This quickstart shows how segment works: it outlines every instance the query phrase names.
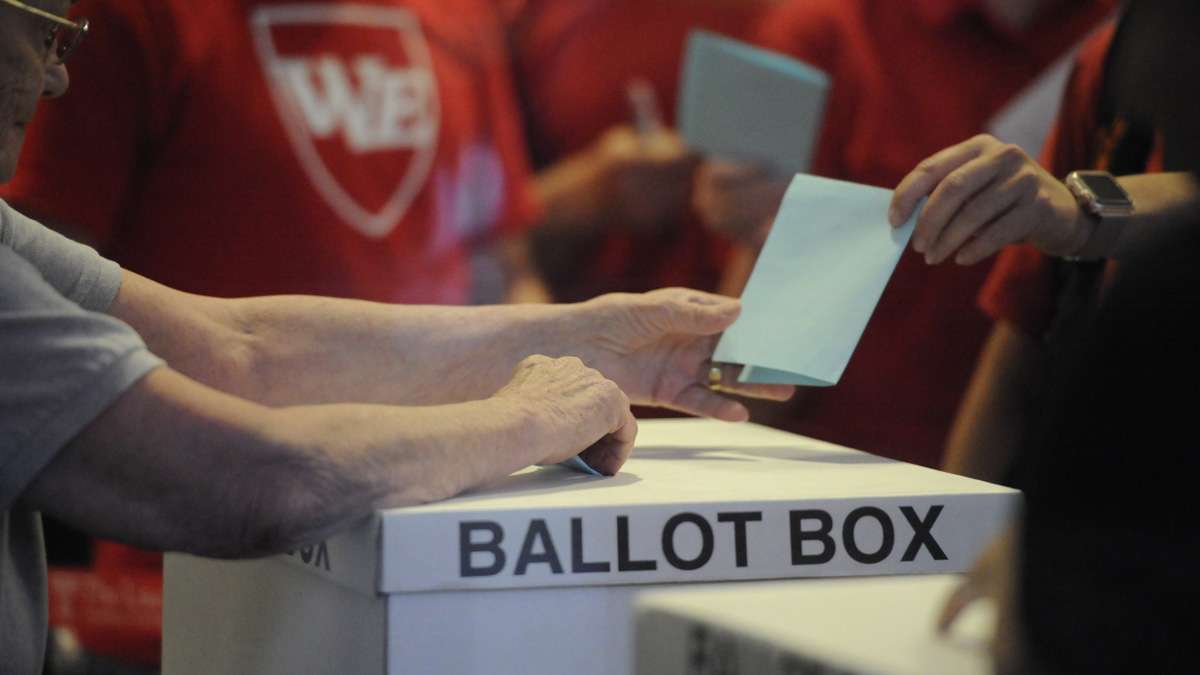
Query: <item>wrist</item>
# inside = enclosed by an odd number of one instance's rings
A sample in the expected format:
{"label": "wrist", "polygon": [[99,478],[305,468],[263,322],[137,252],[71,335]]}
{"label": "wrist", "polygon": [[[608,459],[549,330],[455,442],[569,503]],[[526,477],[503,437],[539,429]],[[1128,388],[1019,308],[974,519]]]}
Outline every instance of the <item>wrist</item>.
{"label": "wrist", "polygon": [[[542,461],[547,440],[554,437],[548,425],[545,402],[520,391],[510,390],[506,387],[489,398],[464,404],[454,412],[457,418],[450,422],[466,435],[461,445],[478,453],[471,463],[476,469],[464,471],[471,479],[457,486],[453,494],[492,483]],[[469,428],[463,428],[462,419],[470,420]]]}
{"label": "wrist", "polygon": [[524,323],[518,331],[517,338],[526,346],[522,358],[537,354],[556,358],[568,356],[577,356],[582,358],[580,351],[584,345],[583,335],[587,335],[587,328],[585,324],[588,314],[587,310],[583,309],[584,303],[525,305],[521,307],[529,310]]}

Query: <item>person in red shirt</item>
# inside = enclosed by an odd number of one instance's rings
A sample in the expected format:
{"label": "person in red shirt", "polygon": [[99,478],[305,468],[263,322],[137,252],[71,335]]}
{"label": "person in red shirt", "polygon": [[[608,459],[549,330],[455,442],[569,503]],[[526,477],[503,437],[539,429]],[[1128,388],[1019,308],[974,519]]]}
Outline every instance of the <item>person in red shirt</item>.
{"label": "person in red shirt", "polygon": [[[545,296],[523,249],[522,232],[537,218],[501,17],[488,0],[374,0],[368,3],[326,2],[299,5],[263,0],[81,0],[74,10],[90,19],[92,29],[69,96],[47,105],[29,127],[17,179],[0,193],[9,202],[94,245],[127,268],[188,292],[219,296],[307,294],[412,304],[460,304],[483,299],[540,299]],[[96,622],[80,626],[85,645],[132,661],[158,662],[157,617],[127,617],[114,624],[95,612]],[[101,543],[94,560],[102,581],[118,586],[119,570],[160,569],[160,557]],[[500,260],[505,279],[498,283],[495,260]]]}
{"label": "person in red shirt", "polygon": [[[1073,2],[974,0],[917,0],[881,3],[858,0],[800,0],[784,3],[764,18],[758,42],[828,71],[833,81],[811,173],[892,188],[916,163],[937,150],[1027,113],[1035,130],[1048,131],[1055,111],[1039,109],[1035,102],[1058,97],[1029,95],[1056,82],[1053,74],[1069,64],[1070,50],[1114,11],[1113,1]],[[930,466],[940,465],[948,431],[990,323],[975,308],[975,297],[988,272],[987,267],[930,266],[917,254],[903,256],[838,386],[804,391],[793,404],[775,411],[757,411],[760,419],[782,428],[894,458]],[[757,169],[714,161],[700,169],[694,201],[711,226],[748,242],[731,266],[724,290],[739,293],[763,237],[760,229],[772,219],[787,181]],[[1045,135],[1030,133],[1024,144],[1035,147]]]}
{"label": "person in red shirt", "polygon": [[536,183],[544,214],[535,242],[540,266],[557,300],[582,299],[605,291],[629,291],[675,285],[712,289],[717,285],[728,251],[728,241],[705,231],[689,209],[695,159],[668,125],[673,120],[684,46],[691,30],[701,28],[746,38],[768,2],[760,0],[519,0],[508,3],[511,40],[538,179]]}
{"label": "person in red shirt", "polygon": [[[1057,276],[1054,262],[1031,245],[1015,246],[1001,252],[979,294],[979,307],[995,323],[978,359],[976,369],[948,441],[945,467],[948,471],[995,482],[1010,482],[1011,460],[1022,440],[1027,396],[1036,389],[1043,358],[1038,343],[1055,316]],[[1080,53],[1064,97],[1061,115],[1040,160],[1053,176],[1063,176],[1075,168],[1107,168],[1101,149],[1105,144],[1097,120],[1104,63],[1115,31],[1111,28],[1096,35]]]}
{"label": "person in red shirt", "polygon": [[[1194,325],[1200,302],[1200,123],[1200,59],[1192,39],[1200,29],[1200,6],[1192,0],[1144,0],[1128,4],[1116,29],[1098,36],[1081,51],[1043,167],[1017,148],[984,135],[947,148],[924,160],[894,191],[892,224],[911,213],[918,198],[929,196],[913,236],[913,248],[934,264],[970,265],[1002,250],[979,301],[996,322],[951,444],[950,464],[967,474],[1020,487],[1026,499],[1011,535],[997,542],[951,597],[941,621],[944,628],[976,597],[992,594],[998,602],[995,672],[1184,672],[1191,667],[1195,629],[1191,610],[1200,591],[1189,563],[1198,554],[1191,495],[1197,466],[1194,437],[1194,397],[1185,395],[1200,373]],[[1089,196],[1066,174],[1090,169],[1094,195]],[[1092,197],[1101,197],[1111,208],[1097,209]]]}
{"label": "person in red shirt", "polygon": [[[1136,229],[1127,224],[1105,250],[1092,253],[1109,261],[1064,261],[1060,255],[1074,253],[1075,245],[1055,246],[1055,241],[1023,232],[1007,232],[991,227],[1003,241],[1033,242],[1003,249],[978,297],[980,307],[995,323],[982,354],[948,447],[947,470],[995,482],[1017,481],[1012,459],[1023,440],[1030,409],[1046,374],[1050,340],[1065,329],[1061,328],[1070,301],[1064,294],[1078,283],[1084,297],[1103,297],[1120,270],[1120,262],[1144,243],[1130,233],[1154,234],[1153,222]],[[1081,52],[1069,84],[1060,117],[1041,162],[1048,169],[1040,174],[1053,183],[1073,170],[1089,169],[1108,171],[1117,175],[1134,197],[1137,210],[1153,217],[1157,202],[1172,195],[1186,195],[1195,182],[1177,173],[1164,176],[1143,176],[1189,168],[1168,154],[1164,136],[1157,124],[1116,110],[1112,82],[1115,78],[1108,65],[1117,31],[1108,29],[1091,40]],[[991,250],[965,251],[966,264]],[[944,245],[949,252],[963,235],[955,235]],[[1021,224],[1034,228],[1038,221],[1030,219]],[[950,254],[938,251],[934,262]]]}
{"label": "person in red shirt", "polygon": [[[487,0],[379,0],[364,5],[333,1],[299,6],[265,0],[225,0],[200,4],[175,0],[81,0],[76,9],[92,18],[91,58],[81,60],[77,86],[30,127],[18,180],[3,193],[11,203],[68,228],[129,268],[185,290],[216,295],[307,293],[406,303],[464,303],[475,299],[472,256],[517,236],[537,217],[528,188],[528,164],[499,13]],[[77,199],[59,200],[65,186]],[[529,274],[514,265],[514,277]]]}

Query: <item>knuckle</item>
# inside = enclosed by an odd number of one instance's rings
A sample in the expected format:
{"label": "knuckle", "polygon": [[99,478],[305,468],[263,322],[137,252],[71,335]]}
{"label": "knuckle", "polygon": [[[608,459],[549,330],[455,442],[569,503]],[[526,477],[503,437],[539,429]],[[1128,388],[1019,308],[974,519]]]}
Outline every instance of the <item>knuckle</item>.
{"label": "knuckle", "polygon": [[976,198],[967,202],[962,208],[959,214],[954,218],[952,226],[947,228],[948,233],[956,229],[969,228],[974,229],[985,221],[988,210],[988,206]]}
{"label": "knuckle", "polygon": [[629,405],[629,401],[624,391],[619,386],[608,380],[607,388],[606,390],[611,397],[615,405],[622,409],[626,409]]}
{"label": "knuckle", "polygon": [[945,193],[952,195],[957,195],[966,191],[967,185],[966,177],[961,173],[954,173],[947,177],[942,183],[942,188]]}
{"label": "knuckle", "polygon": [[1018,176],[1016,182],[1017,187],[1023,194],[1034,194],[1038,191],[1040,182],[1037,175],[1031,171],[1023,171]]}
{"label": "knuckle", "polygon": [[971,244],[971,252],[975,254],[987,254],[999,248],[1003,245],[1003,228],[997,226],[993,226],[980,233]]}
{"label": "knuckle", "polygon": [[1000,144],[996,154],[1003,160],[1009,162],[1023,162],[1025,158],[1024,150],[1018,145],[1011,143]]}
{"label": "knuckle", "polygon": [[600,380],[601,386],[605,394],[608,396],[616,398],[623,398],[624,394],[616,383],[603,377],[599,373],[595,373]]}
{"label": "knuckle", "polygon": [[1053,211],[1053,199],[1049,192],[1043,189],[1038,189],[1034,195],[1033,206],[1039,215],[1044,215]]}

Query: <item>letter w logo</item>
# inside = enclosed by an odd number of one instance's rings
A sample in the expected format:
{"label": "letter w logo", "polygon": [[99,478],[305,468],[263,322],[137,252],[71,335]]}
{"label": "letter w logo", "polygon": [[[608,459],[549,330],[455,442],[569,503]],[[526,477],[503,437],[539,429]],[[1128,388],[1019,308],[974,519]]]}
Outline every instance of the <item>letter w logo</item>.
{"label": "letter w logo", "polygon": [[347,146],[356,153],[424,147],[431,142],[435,125],[426,113],[434,87],[428,71],[411,68],[389,68],[384,60],[377,56],[360,56],[354,60],[352,68],[357,87],[344,63],[336,56],[326,55],[313,59],[281,59],[275,66],[275,76],[289,91],[301,112],[313,137],[325,140],[340,130]]}
{"label": "letter w logo", "polygon": [[404,8],[348,4],[269,5],[256,10],[250,20],[256,47],[282,125],[302,166],[317,192],[341,219],[368,237],[385,238],[400,222],[429,177],[436,152],[440,121],[438,93],[429,49],[416,16]]}

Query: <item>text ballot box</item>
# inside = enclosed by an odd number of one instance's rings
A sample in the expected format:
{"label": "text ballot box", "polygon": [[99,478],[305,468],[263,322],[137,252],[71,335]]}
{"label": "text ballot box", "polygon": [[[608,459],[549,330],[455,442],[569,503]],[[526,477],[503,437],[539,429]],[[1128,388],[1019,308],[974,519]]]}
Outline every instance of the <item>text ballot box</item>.
{"label": "text ballot box", "polygon": [[632,600],[636,592],[664,584],[813,577],[943,573],[965,571],[982,547],[1007,524],[1020,496],[1013,490],[906,464],[755,425],[699,420],[642,421],[637,450],[618,477],[592,478],[557,466],[524,470],[492,486],[440,503],[385,512],[311,549],[259,561],[221,562],[174,554],[167,557],[164,616],[164,671],[167,675],[239,673],[629,673],[632,668]]}
{"label": "text ballot box", "polygon": [[696,675],[711,674],[798,675],[816,673],[827,675],[989,675],[992,671],[988,647],[996,619],[993,605],[982,601],[967,609],[946,636],[936,634],[935,621],[952,590],[962,581],[961,575],[925,575],[919,576],[712,585],[641,593],[636,601],[636,675]]}

